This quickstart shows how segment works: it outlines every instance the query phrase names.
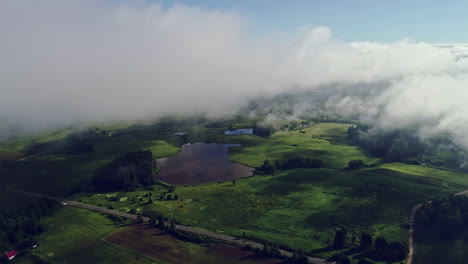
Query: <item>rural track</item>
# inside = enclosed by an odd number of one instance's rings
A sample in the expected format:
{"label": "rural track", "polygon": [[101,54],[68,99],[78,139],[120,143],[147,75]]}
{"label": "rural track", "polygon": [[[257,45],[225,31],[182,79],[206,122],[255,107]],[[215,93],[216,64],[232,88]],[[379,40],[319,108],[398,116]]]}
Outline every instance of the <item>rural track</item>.
{"label": "rural track", "polygon": [[[65,205],[69,205],[103,213],[108,214],[124,217],[129,219],[136,220],[138,215],[133,214],[125,213],[114,210],[103,208],[82,203],[68,200],[57,197],[42,194],[21,190],[12,189],[0,187],[0,191],[33,197],[40,198],[46,198],[58,201]],[[253,248],[263,249],[263,245],[256,242],[230,236],[220,234],[212,232],[189,227],[182,225],[175,225],[175,229],[208,237],[240,246],[246,246],[248,245]],[[334,262],[328,262],[325,260],[320,258],[308,256],[309,262],[315,264],[334,264]],[[289,251],[280,249],[281,256],[291,257],[293,253]],[[148,222],[150,219],[147,217],[143,217],[143,222]]]}
{"label": "rural track", "polygon": [[[431,200],[424,202],[418,204],[413,207],[410,214],[409,223],[409,227],[408,248],[409,248],[407,260],[406,264],[411,264],[413,263],[414,251],[414,239],[415,217],[418,210],[425,204],[429,204],[433,201]],[[455,196],[463,195],[468,194],[468,190],[466,190],[455,194]]]}

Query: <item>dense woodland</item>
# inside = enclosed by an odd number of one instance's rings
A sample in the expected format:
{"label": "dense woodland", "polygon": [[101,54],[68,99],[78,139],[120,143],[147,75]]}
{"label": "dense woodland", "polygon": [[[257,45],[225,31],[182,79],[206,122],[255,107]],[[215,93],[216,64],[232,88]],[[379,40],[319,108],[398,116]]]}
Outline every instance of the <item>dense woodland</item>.
{"label": "dense woodland", "polygon": [[[415,221],[418,227],[415,230],[417,237],[425,236],[428,232],[440,238],[451,239],[455,238],[464,232],[468,230],[468,197],[464,196],[451,196],[441,199],[433,200],[432,203],[426,203],[418,210]],[[426,231],[430,230],[430,232]],[[466,237],[467,241],[468,237]]]}
{"label": "dense woodland", "polygon": [[43,198],[45,199],[39,199],[28,205],[27,206],[7,211],[0,211],[0,252],[5,252],[14,249],[21,249],[29,245],[28,241],[32,240],[32,237],[44,231],[44,228],[41,224],[41,219],[44,217],[49,215],[62,206],[58,201]]}
{"label": "dense woodland", "polygon": [[322,160],[318,159],[314,159],[306,158],[308,159],[298,158],[292,158],[294,159],[276,160],[273,164],[269,160],[265,160],[261,166],[256,169],[260,172],[267,174],[273,174],[277,170],[286,170],[300,168],[324,168],[326,167]]}
{"label": "dense woodland", "polygon": [[357,125],[349,127],[348,132],[349,138],[375,155],[382,158],[387,162],[402,162],[431,167],[451,169],[459,169],[465,160],[466,154],[463,150],[449,142],[450,137],[445,137],[441,136],[436,138],[428,139],[423,142],[415,131],[405,130],[396,130],[389,132],[374,129],[366,125]]}
{"label": "dense woodland", "polygon": [[106,191],[131,190],[140,186],[147,186],[155,184],[155,175],[156,165],[151,151],[138,151],[134,152],[130,152],[122,155],[113,160],[113,162],[97,170],[93,178],[93,182],[94,186],[97,191]]}
{"label": "dense woodland", "polygon": [[[336,254],[329,260],[335,261],[339,264],[350,264],[354,263],[363,264],[374,263],[374,261],[387,262],[391,263],[405,260],[407,256],[407,247],[400,242],[388,242],[385,238],[381,237],[373,238],[371,234],[362,232],[359,241],[359,246],[346,252],[359,253],[351,259],[343,253]],[[333,245],[333,249],[342,250],[347,248],[348,233],[346,229],[340,229],[336,231]]]}

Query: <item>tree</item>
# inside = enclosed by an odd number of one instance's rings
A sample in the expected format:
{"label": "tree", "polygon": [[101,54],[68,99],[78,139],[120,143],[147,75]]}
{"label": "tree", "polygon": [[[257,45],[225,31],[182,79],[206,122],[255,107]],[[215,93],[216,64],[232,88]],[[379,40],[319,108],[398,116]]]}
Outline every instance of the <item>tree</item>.
{"label": "tree", "polygon": [[334,243],[333,245],[335,249],[341,249],[345,248],[346,239],[347,231],[344,229],[340,229],[342,230],[337,230],[335,234]]}
{"label": "tree", "polygon": [[165,220],[163,215],[159,215],[158,218],[158,225],[161,229],[165,229],[166,223],[165,225]]}
{"label": "tree", "polygon": [[169,232],[173,234],[177,231],[176,230],[175,223],[172,221],[171,220],[169,227]]}
{"label": "tree", "polygon": [[148,186],[155,183],[155,163],[151,151],[137,151],[135,152],[129,152],[118,157],[109,164],[97,170],[93,177],[93,184],[96,190],[101,191],[107,191],[130,190],[135,189],[138,185]]}
{"label": "tree", "polygon": [[407,251],[407,247],[405,246],[400,242],[393,242],[389,244],[388,243],[387,249],[389,258],[387,258],[391,261],[401,261],[405,259],[406,259],[408,253]]}
{"label": "tree", "polygon": [[143,223],[143,217],[141,213],[138,213],[137,215],[136,222],[139,223]]}
{"label": "tree", "polygon": [[387,247],[388,243],[385,239],[386,238],[379,237],[377,239],[376,237],[375,244],[375,248],[378,249],[385,249],[383,248]]}
{"label": "tree", "polygon": [[349,257],[345,256],[346,257],[343,257],[339,260],[338,260],[337,264],[351,264],[351,261]]}
{"label": "tree", "polygon": [[153,200],[150,198],[148,198],[148,202],[146,203],[151,204],[153,203]]}
{"label": "tree", "polygon": [[351,169],[357,169],[361,168],[365,166],[365,163],[361,160],[353,160],[348,163],[348,167]]}
{"label": "tree", "polygon": [[361,232],[360,245],[362,249],[367,249],[371,247],[372,245],[373,240],[371,235],[363,232],[362,234]]}
{"label": "tree", "polygon": [[275,170],[275,167],[271,164],[269,160],[264,160],[264,162],[262,166],[261,165],[260,170],[264,172],[266,174],[274,174]]}
{"label": "tree", "polygon": [[264,242],[263,245],[262,252],[266,254],[270,254],[271,252],[271,250],[269,242]]}

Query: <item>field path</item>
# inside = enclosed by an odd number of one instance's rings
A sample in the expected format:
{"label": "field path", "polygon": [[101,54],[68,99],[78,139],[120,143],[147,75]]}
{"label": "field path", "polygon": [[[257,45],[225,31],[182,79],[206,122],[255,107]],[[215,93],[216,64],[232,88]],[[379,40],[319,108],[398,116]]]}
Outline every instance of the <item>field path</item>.
{"label": "field path", "polygon": [[[46,198],[55,200],[63,204],[87,209],[103,213],[110,214],[123,217],[130,219],[136,220],[137,216],[138,215],[126,213],[90,205],[78,202],[66,200],[64,199],[47,195],[30,192],[28,191],[18,190],[0,187],[0,191],[40,198]],[[259,243],[247,240],[225,235],[189,227],[182,225],[175,225],[176,229],[192,233],[201,235],[219,240],[230,243],[240,246],[244,246],[249,245],[253,248],[263,249],[263,245]],[[323,264],[328,263],[332,264],[335,262],[328,262],[321,258],[313,257],[308,256],[310,263],[317,264]],[[289,257],[293,256],[292,252],[285,250],[280,250],[281,255]],[[143,222],[148,222],[149,218],[143,216]]]}
{"label": "field path", "polygon": [[[416,212],[425,204],[429,204],[433,201],[425,201],[427,202],[420,203],[414,206],[411,211],[409,221],[409,233],[408,244],[409,250],[407,260],[407,264],[411,264],[413,263],[414,249],[414,224]],[[455,194],[456,196],[468,194],[468,190],[466,190],[459,193]]]}

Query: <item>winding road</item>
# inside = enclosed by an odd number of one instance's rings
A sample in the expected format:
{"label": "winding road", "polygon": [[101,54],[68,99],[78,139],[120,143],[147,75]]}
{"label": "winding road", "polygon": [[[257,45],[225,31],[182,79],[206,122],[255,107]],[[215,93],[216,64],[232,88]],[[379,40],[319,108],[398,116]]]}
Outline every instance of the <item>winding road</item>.
{"label": "winding road", "polygon": [[[0,191],[3,191],[16,194],[40,198],[46,198],[58,201],[65,205],[68,205],[87,209],[103,213],[124,217],[130,219],[136,220],[137,216],[134,214],[125,213],[117,211],[81,203],[47,195],[30,192],[28,191],[12,189],[0,187]],[[225,235],[220,234],[203,230],[197,229],[182,225],[175,225],[176,229],[192,233],[201,235],[215,239],[233,244],[240,246],[245,246],[249,245],[253,248],[263,249],[263,245],[259,243],[247,240]],[[328,262],[321,258],[313,257],[308,256],[310,263],[319,264],[324,264],[326,263],[333,264],[333,262]],[[281,255],[289,257],[293,256],[292,252],[284,250],[280,250]],[[143,216],[143,222],[148,222],[149,218]]]}
{"label": "winding road", "polygon": [[[414,251],[414,225],[415,217],[417,212],[424,204],[428,204],[432,202],[433,201],[428,201],[421,203],[414,206],[411,211],[409,221],[409,231],[408,246],[409,248],[407,260],[407,264],[411,264],[413,263]],[[455,194],[456,196],[468,194],[468,190],[465,190],[465,191]]]}

